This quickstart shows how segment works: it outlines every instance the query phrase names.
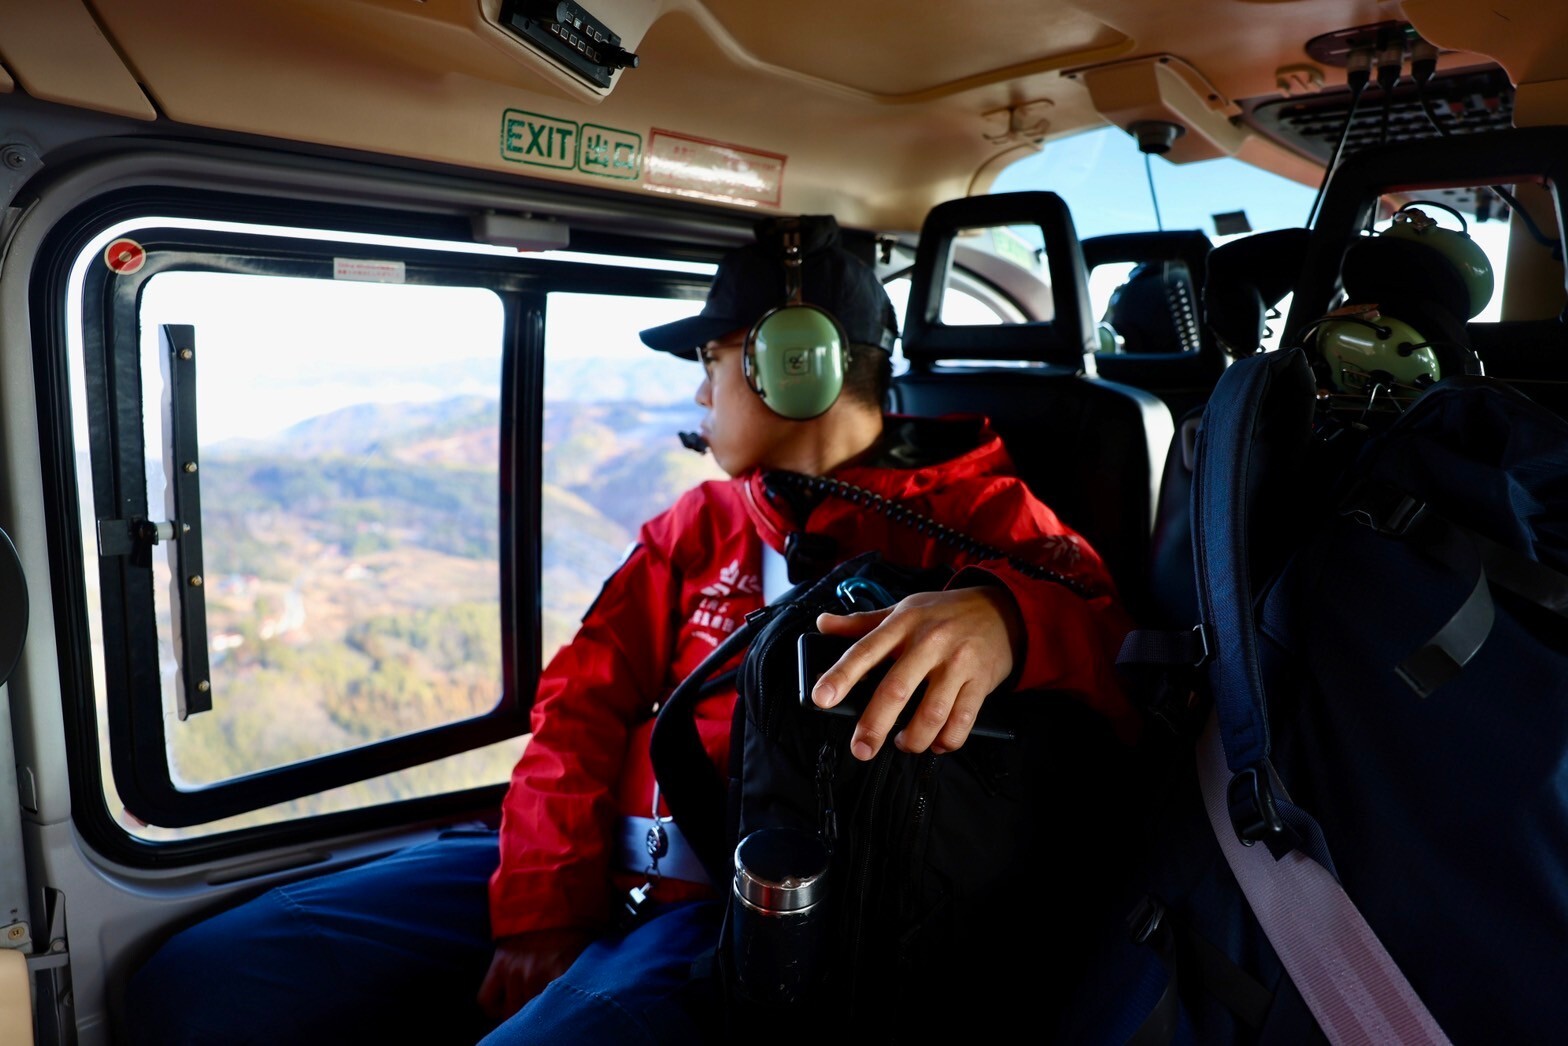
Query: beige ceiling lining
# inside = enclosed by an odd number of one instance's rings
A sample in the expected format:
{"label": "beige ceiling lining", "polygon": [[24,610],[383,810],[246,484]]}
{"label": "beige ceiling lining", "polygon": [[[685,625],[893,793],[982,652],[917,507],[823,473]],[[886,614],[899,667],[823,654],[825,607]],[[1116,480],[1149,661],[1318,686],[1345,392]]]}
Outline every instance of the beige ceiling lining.
{"label": "beige ceiling lining", "polygon": [[[1033,0],[1026,18],[1018,0],[998,0],[995,9],[1019,15],[984,34],[971,25],[945,42],[954,10],[899,0],[867,0],[846,15],[817,0],[797,9],[767,11],[778,32],[757,42],[759,6],[739,0],[599,0],[590,9],[618,28],[648,27],[635,46],[643,61],[603,94],[565,92],[523,45],[513,45],[491,20],[500,0],[233,0],[199,6],[184,0],[90,0],[121,53],[86,65],[71,54],[52,54],[51,76],[89,78],[104,62],[146,90],[172,121],[637,193],[649,191],[641,179],[615,182],[518,160],[504,151],[503,114],[518,110],[552,119],[624,129],[650,146],[654,128],[787,157],[778,210],[835,210],[850,224],[915,229],[933,202],[987,189],[996,172],[1023,152],[996,140],[994,113],[1048,101],[1046,139],[1114,121],[1175,113],[1201,127],[1229,116],[1231,101],[1273,92],[1278,65],[1301,60],[1303,42],[1331,28],[1387,18],[1387,0],[1322,0],[1245,8],[1247,47],[1235,45],[1236,0],[1193,0],[1189,6],[1146,0],[1096,0],[1072,10],[1068,0]],[[1120,94],[1110,115],[1096,110],[1083,70],[1147,64],[1169,55],[1151,89]],[[870,27],[856,46],[880,49],[870,74],[858,51],[835,36],[832,49],[808,50],[816,36],[846,32],[844,24]],[[1056,37],[1049,21],[1060,15],[1071,26],[1098,25],[1105,36]],[[1239,145],[1216,126],[1211,134],[1187,134],[1184,150],[1206,138],[1222,153]],[[57,18],[86,17],[79,0],[36,5]],[[0,62],[15,35],[0,12]],[[890,55],[907,63],[900,78],[886,76]],[[1411,0],[1456,7],[1462,0]]]}
{"label": "beige ceiling lining", "polygon": [[78,0],[51,0],[47,2],[0,3],[0,60],[29,95],[42,100],[80,106],[145,120],[155,119],[157,112],[92,13]]}
{"label": "beige ceiling lining", "polygon": [[692,18],[718,47],[735,63],[752,70],[845,98],[885,105],[909,105],[930,102],[975,89],[1069,67],[1107,61],[1126,54],[1135,42],[1121,34],[1087,49],[1060,52],[977,73],[915,90],[902,92],[876,92],[767,61],[745,46],[706,5],[697,0],[670,0],[663,13],[680,13]]}
{"label": "beige ceiling lining", "polygon": [[[1344,82],[1344,69],[1315,62],[1305,50],[1308,43],[1321,35],[1359,26],[1406,19],[1417,22],[1413,14],[1417,4],[1433,4],[1447,8],[1485,10],[1473,0],[1409,0],[1404,4],[1383,0],[1296,0],[1289,2],[1241,4],[1234,0],[1187,0],[1181,4],[1162,0],[1081,0],[1100,20],[1137,40],[1141,51],[1175,55],[1203,73],[1223,97],[1238,101],[1277,94],[1276,72],[1281,66],[1307,63],[1321,66],[1327,86],[1338,89]],[[1505,0],[1512,6],[1534,0]]]}
{"label": "beige ceiling lining", "polygon": [[750,64],[746,56],[724,46],[700,26],[700,14],[683,9],[657,21],[643,42],[643,65],[603,105],[606,122],[635,129],[645,125],[786,156],[780,211],[815,213],[834,212],[846,223],[865,227],[918,228],[933,196],[962,196],[976,166],[996,150],[985,139],[979,113],[1006,104],[1005,86],[981,89],[982,101],[968,96],[940,101],[920,110],[885,105],[863,94],[806,86]]}
{"label": "beige ceiling lining", "polygon": [[1543,3],[1538,0],[1492,0],[1485,4],[1463,3],[1456,0],[1408,0],[1404,5],[1405,15],[1424,38],[1441,47],[1468,50],[1489,56],[1505,69],[1515,86],[1568,79],[1568,51],[1560,43],[1568,33],[1568,7],[1559,0]]}

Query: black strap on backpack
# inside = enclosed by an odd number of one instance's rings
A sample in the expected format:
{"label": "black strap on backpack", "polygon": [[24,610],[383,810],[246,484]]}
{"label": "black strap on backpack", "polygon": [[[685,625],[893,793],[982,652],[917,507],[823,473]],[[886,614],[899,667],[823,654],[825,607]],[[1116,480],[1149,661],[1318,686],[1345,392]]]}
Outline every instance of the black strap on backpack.
{"label": "black strap on backpack", "polygon": [[1395,486],[1364,481],[1354,484],[1339,512],[1383,535],[1407,540],[1433,560],[1461,571],[1474,580],[1469,595],[1443,626],[1395,667],[1398,675],[1419,697],[1427,697],[1439,686],[1456,677],[1487,640],[1495,618],[1490,588],[1495,585],[1546,611],[1568,619],[1568,577],[1469,528],[1452,521],[1424,501]]}
{"label": "black strap on backpack", "polygon": [[675,821],[699,857],[711,882],[720,887],[733,875],[728,852],[726,817],[728,785],[703,748],[693,714],[709,679],[747,646],[780,609],[833,590],[839,581],[854,574],[876,554],[867,553],[844,562],[817,581],[799,583],[767,605],[747,615],[741,625],[696,667],[674,690],[658,712],[650,739],[650,754],[656,780]]}

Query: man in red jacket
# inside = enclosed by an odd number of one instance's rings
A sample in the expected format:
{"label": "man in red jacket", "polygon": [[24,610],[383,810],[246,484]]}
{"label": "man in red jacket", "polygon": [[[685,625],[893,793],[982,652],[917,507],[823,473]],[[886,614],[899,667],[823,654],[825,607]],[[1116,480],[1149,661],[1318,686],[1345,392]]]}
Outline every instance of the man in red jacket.
{"label": "man in red jacket", "polygon": [[[718,930],[717,905],[682,909],[679,902],[715,896],[676,832],[660,870],[685,865],[691,880],[665,872],[654,897],[679,929],[650,927],[594,945],[580,968],[556,981],[598,939],[627,891],[646,881],[640,843],[657,801],[648,743],[655,708],[742,620],[788,582],[769,585],[770,563],[781,563],[793,582],[868,549],[906,567],[965,566],[947,591],[916,595],[885,612],[822,618],[821,630],[861,639],[818,684],[813,700],[832,705],[870,668],[891,657],[893,665],[856,728],[851,748],[858,759],[873,758],[917,685],[929,683],[918,713],[891,741],[904,751],[949,751],[962,745],[986,696],[1011,679],[1019,687],[1071,691],[1130,731],[1132,719],[1112,672],[1115,650],[1129,625],[1098,555],[1014,477],[1006,451],[981,417],[921,421],[883,415],[896,315],[873,271],[837,245],[831,220],[804,224],[798,278],[803,317],[780,311],[794,284],[776,226],[723,261],[702,315],[642,332],[648,346],[702,361],[706,373],[696,401],[708,411],[699,437],[732,480],[703,483],[649,523],[568,646],[546,667],[533,710],[533,740],[517,766],[503,808],[500,865],[491,883],[491,919],[498,946],[480,996],[490,1014],[502,1018],[545,991],[539,1001],[485,1042],[528,1043],[594,1026],[580,1000],[595,994],[655,999],[678,987],[684,955],[661,942],[671,980],[662,984],[649,951],[627,941],[671,935],[710,947]],[[1007,563],[960,552],[910,525],[836,497],[797,499],[769,478],[779,470],[847,482],[1011,554],[1076,579],[1097,595],[1087,601],[1060,584],[1034,580]],[[771,360],[816,320],[808,306],[819,305],[837,322],[849,360],[813,376],[810,362]],[[726,768],[734,690],[704,700],[696,716],[705,747],[721,772]],[[637,970],[635,989],[588,971]],[[844,388],[818,395],[840,369]],[[619,1034],[641,1034],[635,1018]]]}
{"label": "man in red jacket", "polygon": [[[1130,624],[1098,555],[1027,490],[983,417],[917,420],[883,415],[896,316],[873,270],[841,247],[832,218],[759,223],[759,241],[725,256],[701,315],[642,332],[647,345],[701,362],[705,371],[695,399],[707,412],[697,437],[732,479],[701,484],[641,528],[638,541],[540,680],[531,720],[533,735],[513,774],[497,832],[461,831],[368,865],[280,888],[186,931],[169,942],[133,979],[128,1006],[133,1042],[320,1043],[396,1033],[462,1037],[488,1017],[491,1043],[657,1041],[698,1035],[682,997],[693,959],[716,944],[723,906],[675,827],[646,916],[629,932],[617,921],[648,864],[641,840],[660,807],[648,750],[655,709],[749,613],[792,584],[866,550],[906,567],[962,567],[946,591],[915,595],[887,611],[821,618],[821,630],[860,639],[814,690],[818,705],[836,703],[868,669],[890,658],[894,664],[855,728],[852,752],[868,760],[887,742],[907,751],[947,752],[962,746],[986,697],[1003,684],[1071,692],[1130,736],[1135,721],[1113,674],[1114,654]],[[1003,559],[961,550],[887,513],[783,485],[780,472],[846,482],[1000,551],[1075,579],[1092,597],[1028,576]],[[735,692],[707,696],[696,712],[704,748],[724,773]],[[910,693],[928,684],[914,719],[890,737]]]}

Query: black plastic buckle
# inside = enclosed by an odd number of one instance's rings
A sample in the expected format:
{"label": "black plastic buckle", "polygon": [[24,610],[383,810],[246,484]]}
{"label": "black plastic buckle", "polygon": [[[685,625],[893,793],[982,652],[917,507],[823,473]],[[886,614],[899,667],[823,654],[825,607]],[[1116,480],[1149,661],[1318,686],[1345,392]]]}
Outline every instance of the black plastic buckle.
{"label": "black plastic buckle", "polygon": [[1286,827],[1279,813],[1272,791],[1271,776],[1266,759],[1261,765],[1247,768],[1234,775],[1227,788],[1227,804],[1231,822],[1239,840],[1247,847],[1259,841],[1282,838]]}
{"label": "black plastic buckle", "polygon": [[1351,503],[1339,513],[1364,525],[1385,536],[1402,537],[1420,520],[1427,508],[1426,503],[1397,488],[1378,488],[1359,483],[1352,494]]}

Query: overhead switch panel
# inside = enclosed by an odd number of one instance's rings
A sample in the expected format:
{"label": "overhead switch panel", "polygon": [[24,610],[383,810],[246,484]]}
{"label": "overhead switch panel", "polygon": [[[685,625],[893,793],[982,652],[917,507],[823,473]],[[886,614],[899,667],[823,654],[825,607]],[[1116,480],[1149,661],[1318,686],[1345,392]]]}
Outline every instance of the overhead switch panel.
{"label": "overhead switch panel", "polygon": [[635,68],[639,60],[637,55],[623,48],[621,38],[577,3],[560,0],[507,0],[502,6],[500,22],[503,26],[580,77],[601,88],[610,88],[615,72],[623,68]]}

